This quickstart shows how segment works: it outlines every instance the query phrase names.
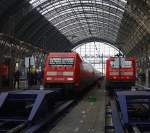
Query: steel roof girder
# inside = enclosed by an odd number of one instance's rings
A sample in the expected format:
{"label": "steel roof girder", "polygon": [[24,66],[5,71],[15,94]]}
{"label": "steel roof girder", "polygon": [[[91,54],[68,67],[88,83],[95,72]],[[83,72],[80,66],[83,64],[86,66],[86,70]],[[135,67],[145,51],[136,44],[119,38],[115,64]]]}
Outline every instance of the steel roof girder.
{"label": "steel roof girder", "polygon": [[[88,18],[89,18],[100,21],[104,22],[115,23],[118,25],[120,24],[120,21],[117,21],[115,18],[114,20],[100,16],[94,15],[96,16],[92,15],[87,17]],[[78,18],[74,17],[70,17],[69,19],[65,19],[61,20],[61,19],[57,22],[56,23],[54,26],[58,27],[56,26],[59,25],[66,23],[65,24],[68,22],[71,23],[72,22],[76,22],[74,21]],[[79,17],[80,20],[84,19],[84,17]],[[53,22],[52,21],[52,23],[53,23]]]}
{"label": "steel roof girder", "polygon": [[128,5],[126,10],[129,15],[136,20],[136,21],[139,25],[144,27],[145,30],[149,33],[150,33],[150,25],[149,27],[150,16],[148,17],[147,15],[147,17],[140,15],[142,16],[139,16],[139,12],[135,11],[137,10],[131,10],[133,9],[129,6]]}
{"label": "steel roof girder", "polygon": [[[90,29],[96,29],[94,28],[103,29],[110,29],[116,31],[120,30],[119,29],[119,25],[118,27],[114,25],[110,24],[99,23],[93,22],[94,23],[89,23],[89,25],[87,25],[87,23],[80,23],[81,24],[82,24],[83,28],[87,26],[87,27],[90,26]],[[70,30],[75,29],[78,27],[80,27],[79,23],[75,23],[74,24],[68,25],[63,28],[59,29],[64,35],[66,31],[67,33],[68,29]]]}
{"label": "steel roof girder", "polygon": [[141,37],[138,32],[139,32],[137,28],[136,31],[137,29],[137,33],[135,30],[134,34],[130,37],[131,38],[127,40],[126,39],[125,44],[128,44],[125,46],[129,46],[130,48],[131,49],[136,46],[137,43],[141,41],[144,36],[145,34],[146,36],[146,32],[142,34],[141,32]]}
{"label": "steel roof girder", "polygon": [[[116,7],[124,9],[125,5],[125,3],[121,1],[113,0],[108,0],[110,1],[104,0],[95,0],[95,2],[100,2],[101,1],[102,2],[116,6]],[[62,5],[65,1],[66,2],[65,0],[64,1],[63,3],[63,0],[62,1],[58,0],[52,0],[54,1],[51,0],[51,3],[47,0],[46,0],[44,1],[43,2],[38,4],[35,6],[33,7],[39,8],[37,7],[47,5],[49,4],[47,3],[53,4],[57,3],[62,2]],[[33,4],[36,5],[33,3],[31,3],[31,1],[32,0],[28,0],[29,2],[30,3],[33,5]],[[69,0],[71,4],[72,1],[74,2],[74,0],[70,0]],[[90,1],[88,0],[81,0],[84,1]],[[36,2],[40,1],[38,0],[34,1]]]}
{"label": "steel roof girder", "polygon": [[83,39],[81,38],[88,38],[93,37],[98,38],[99,37],[103,39],[107,39],[106,38],[110,40],[113,40],[113,43],[116,39],[116,37],[108,33],[105,33],[101,34],[95,34],[94,36],[94,33],[91,37],[91,35],[86,36],[82,36],[82,34],[78,34],[81,35],[77,38],[75,38],[71,41],[79,41]]}
{"label": "steel roof girder", "polygon": [[[90,35],[92,34],[88,35],[84,35],[81,31],[79,31],[75,33],[76,37],[71,40],[73,41],[74,40],[78,40],[79,38],[86,37],[92,37],[90,36],[96,37],[100,37],[100,35],[102,39],[103,38],[106,36],[108,38],[109,37],[110,41],[113,37],[115,41],[117,37],[117,35],[113,35],[113,33],[109,32],[105,32],[99,33],[95,32],[95,36],[94,34]],[[75,34],[71,35],[68,35],[68,37],[72,38],[70,37],[74,35]]]}
{"label": "steel roof girder", "polygon": [[[104,38],[100,36],[98,38],[106,42],[109,42],[111,44],[115,44],[115,39],[113,40],[109,38],[105,37],[107,38]],[[80,41],[85,40],[92,37],[85,37],[83,38],[82,38],[79,40],[74,41],[74,44],[76,45],[80,44],[77,42],[82,42]],[[88,42],[88,41],[87,40],[87,42]]]}
{"label": "steel roof girder", "polygon": [[[113,22],[109,22],[99,21],[93,21],[93,18],[89,18],[91,19],[87,19],[89,24],[95,24],[96,23],[101,25],[101,24],[109,26],[108,25],[115,27],[113,28],[117,27],[116,28],[120,27],[119,22],[117,26],[117,23]],[[62,29],[66,27],[68,27],[72,25],[75,25],[80,23],[81,24],[87,24],[87,22],[85,19],[83,22],[83,20],[79,22],[78,21],[74,21],[67,23],[62,23],[65,25],[60,25],[58,26],[57,24],[57,28],[61,30]]]}
{"label": "steel roof girder", "polygon": [[[58,5],[56,3],[63,5],[66,1],[66,0],[63,1],[65,2],[58,0],[57,2],[56,0],[52,2],[54,3],[51,2],[53,1],[49,2],[48,0],[40,4],[38,5],[40,6],[34,6],[38,9],[39,7],[39,9],[43,9],[50,5],[56,5],[54,6]],[[115,0],[117,1],[112,0],[106,1],[108,0],[104,0],[102,1],[101,2],[101,3],[105,3],[109,5],[112,5],[123,10],[124,10],[125,6],[125,3],[120,1]],[[82,0],[83,3],[85,3],[85,1],[89,2],[89,0]],[[94,4],[97,2],[97,3],[100,2],[99,0],[97,1],[94,1]],[[73,1],[69,0],[69,3],[72,4],[72,2]],[[73,2],[75,2],[74,0]]]}
{"label": "steel roof girder", "polygon": [[[69,31],[65,33],[66,35],[71,32],[71,33],[76,34],[78,33],[76,32],[83,32],[83,30],[79,29],[81,28],[76,28],[76,31],[72,32],[74,31]],[[116,34],[115,31],[109,32],[111,31],[101,30],[103,31],[100,30],[96,32],[98,33],[97,34],[100,32],[107,32],[113,34],[115,35],[113,36],[117,36],[117,32]],[[88,34],[88,28],[87,30],[84,30],[84,32],[86,31]]]}
{"label": "steel roof girder", "polygon": [[[77,16],[81,14],[90,14],[90,13],[105,17],[109,17],[107,16],[111,17],[110,16],[115,19],[119,19],[118,20],[122,18],[122,16],[123,12],[119,17],[119,14],[116,13],[114,14],[106,11],[100,10],[95,11],[91,10],[87,10],[83,12],[82,10],[80,11],[79,10],[75,11],[76,14]],[[59,17],[63,19],[67,18],[68,17],[75,16],[74,13],[74,12],[72,12],[71,8],[68,9],[71,11],[67,12],[58,12],[60,13],[55,12],[55,14],[50,13],[44,16],[50,21],[54,21],[52,20],[55,19],[59,18]],[[64,15],[64,18],[63,17]]]}
{"label": "steel roof girder", "polygon": [[[94,5],[93,7],[91,3],[85,3],[87,4],[83,3],[85,4],[79,2],[77,5],[77,3],[71,4],[71,6],[72,10],[73,8],[75,12],[76,8],[78,10],[80,10],[80,7],[82,11],[84,7],[85,11],[86,9],[91,8],[95,8],[95,10],[102,9],[103,7],[103,11],[105,8],[105,11],[110,11],[111,9],[111,12],[115,12],[117,15],[116,11],[117,9],[118,15],[123,13],[123,10],[121,10],[118,8],[114,7],[110,5],[98,4],[94,4]],[[48,10],[51,9],[51,8],[56,6],[52,5],[51,4],[51,7],[48,7],[50,8],[46,10],[46,8],[44,11],[40,11],[41,14],[45,15],[50,12],[57,12],[58,13],[64,11],[66,12],[69,8],[70,10],[70,5],[68,4],[67,4],[63,6],[60,5],[59,7],[55,8],[52,9],[54,10]]]}

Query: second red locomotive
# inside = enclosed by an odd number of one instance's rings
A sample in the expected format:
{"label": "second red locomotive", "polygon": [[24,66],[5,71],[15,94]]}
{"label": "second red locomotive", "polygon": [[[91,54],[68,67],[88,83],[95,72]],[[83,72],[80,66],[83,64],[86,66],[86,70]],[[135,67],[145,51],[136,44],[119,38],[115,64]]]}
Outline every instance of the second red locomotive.
{"label": "second red locomotive", "polygon": [[77,93],[81,92],[88,86],[92,84],[101,76],[99,72],[92,67],[92,65],[87,63],[82,60],[78,53],[72,52],[65,52],[63,53],[49,53],[46,60],[45,64],[44,75],[44,86],[47,88],[64,88],[66,91],[71,92],[77,92]]}
{"label": "second red locomotive", "polygon": [[106,62],[106,89],[111,90],[120,88],[121,89],[126,89],[130,88],[135,85],[136,76],[136,72],[135,67],[136,62],[134,57],[113,57],[109,58]]}

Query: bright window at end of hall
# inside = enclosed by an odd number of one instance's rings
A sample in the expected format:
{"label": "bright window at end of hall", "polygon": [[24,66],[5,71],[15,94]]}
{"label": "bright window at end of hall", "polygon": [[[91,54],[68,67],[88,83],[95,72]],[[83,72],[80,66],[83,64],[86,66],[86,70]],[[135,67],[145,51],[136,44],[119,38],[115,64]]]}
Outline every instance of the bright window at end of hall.
{"label": "bright window at end of hall", "polygon": [[74,63],[74,58],[65,58],[53,57],[55,58],[50,58],[49,61],[49,65],[52,66],[72,66]]}
{"label": "bright window at end of hall", "polygon": [[73,49],[73,51],[75,51],[80,54],[81,57],[87,62],[91,63],[96,69],[105,74],[106,70],[106,61],[109,57],[113,57],[119,53],[119,52],[123,53],[120,51],[115,47],[114,46],[104,42],[91,42],[87,43],[81,44]]}

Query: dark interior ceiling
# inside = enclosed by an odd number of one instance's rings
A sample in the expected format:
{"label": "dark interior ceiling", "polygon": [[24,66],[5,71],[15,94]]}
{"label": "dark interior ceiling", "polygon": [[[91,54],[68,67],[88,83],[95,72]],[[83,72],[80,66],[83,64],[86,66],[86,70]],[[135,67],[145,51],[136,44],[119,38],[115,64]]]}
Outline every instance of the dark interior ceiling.
{"label": "dark interior ceiling", "polygon": [[8,0],[1,0],[0,3],[0,32],[13,36],[19,39],[30,43],[36,46],[52,51],[62,51],[69,50],[79,44],[83,42],[94,41],[104,41],[116,46],[126,53],[134,49],[140,41],[145,41],[145,36],[149,38],[150,28],[150,23],[149,19],[150,13],[150,0],[127,0],[129,1],[123,0]]}

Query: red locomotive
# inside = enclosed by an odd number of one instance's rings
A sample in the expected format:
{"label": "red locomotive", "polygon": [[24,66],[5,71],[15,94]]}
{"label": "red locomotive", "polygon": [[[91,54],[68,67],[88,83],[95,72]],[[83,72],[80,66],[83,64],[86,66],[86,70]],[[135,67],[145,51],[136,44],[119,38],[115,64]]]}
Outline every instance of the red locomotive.
{"label": "red locomotive", "polygon": [[110,89],[108,90],[114,89],[118,89],[118,88],[122,89],[126,88],[130,88],[135,85],[136,76],[136,72],[135,68],[136,62],[134,57],[113,57],[109,58],[106,62],[106,89]]}
{"label": "red locomotive", "polygon": [[78,53],[72,52],[65,52],[63,53],[49,53],[46,60],[45,64],[44,75],[44,84],[45,88],[63,88],[68,92],[77,92],[77,93],[82,91],[88,86],[94,83],[100,76],[99,72],[95,70],[92,66],[92,65],[87,63],[82,60]]}

